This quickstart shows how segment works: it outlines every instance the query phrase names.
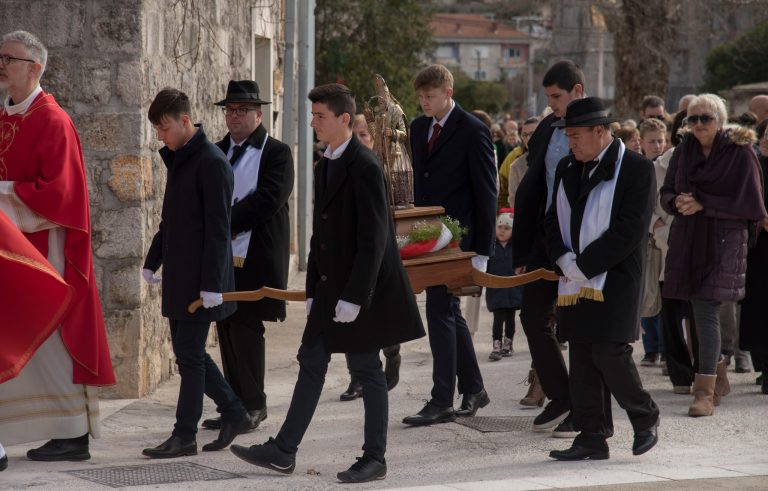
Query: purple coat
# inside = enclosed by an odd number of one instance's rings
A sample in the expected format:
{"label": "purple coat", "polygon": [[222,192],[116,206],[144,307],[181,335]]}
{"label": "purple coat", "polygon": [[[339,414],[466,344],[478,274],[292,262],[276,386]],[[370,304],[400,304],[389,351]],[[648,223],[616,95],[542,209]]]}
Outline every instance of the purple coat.
{"label": "purple coat", "polygon": [[[670,231],[668,253],[662,294],[665,298],[734,301],[744,298],[748,242],[751,229],[766,213],[762,198],[762,186],[757,159],[745,130],[719,131],[716,137],[709,156],[705,157],[698,141],[691,134],[675,149],[660,194],[661,207],[674,216]],[[678,213],[674,203],[676,196],[683,192],[690,192],[702,205],[704,210],[688,217]]]}

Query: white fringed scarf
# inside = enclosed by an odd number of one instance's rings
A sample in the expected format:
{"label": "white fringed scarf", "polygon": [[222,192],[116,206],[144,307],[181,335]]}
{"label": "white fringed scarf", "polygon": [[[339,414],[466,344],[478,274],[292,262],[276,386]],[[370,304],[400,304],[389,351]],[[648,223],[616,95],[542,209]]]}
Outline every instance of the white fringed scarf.
{"label": "white fringed scarf", "polygon": [[[615,190],[625,150],[623,142],[619,139],[619,149],[613,179],[607,181],[603,180],[590,191],[583,216],[579,234],[579,251],[575,251],[577,255],[591,243],[603,235],[609,228]],[[608,272],[604,272],[586,281],[570,280],[561,276],[558,286],[557,306],[574,306],[582,298],[600,302],[604,301],[603,290]],[[556,198],[557,214],[561,236],[564,244],[569,250],[573,250],[571,235],[571,207],[561,181],[557,190]]]}

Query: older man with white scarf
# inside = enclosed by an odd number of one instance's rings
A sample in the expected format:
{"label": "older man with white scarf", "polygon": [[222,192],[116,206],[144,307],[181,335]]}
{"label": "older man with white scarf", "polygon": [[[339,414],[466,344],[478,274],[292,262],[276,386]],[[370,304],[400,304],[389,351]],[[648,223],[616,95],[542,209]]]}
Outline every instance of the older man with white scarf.
{"label": "older man with white scarf", "polygon": [[547,245],[550,258],[557,258],[556,270],[561,277],[558,287],[558,317],[563,336],[569,341],[571,401],[574,427],[579,433],[570,449],[550,452],[550,457],[559,460],[601,460],[610,458],[606,439],[613,435],[611,395],[627,412],[635,433],[633,455],[645,453],[656,444],[659,410],[648,392],[644,390],[632,358],[632,343],[638,339],[639,304],[649,227],[655,194],[654,171],[652,164],[640,155],[627,150],[619,139],[614,139],[608,126],[613,120],[599,98],[590,97],[574,101],[567,106],[566,117],[552,125],[565,127],[571,153],[558,163],[554,189],[555,196],[546,216]]}

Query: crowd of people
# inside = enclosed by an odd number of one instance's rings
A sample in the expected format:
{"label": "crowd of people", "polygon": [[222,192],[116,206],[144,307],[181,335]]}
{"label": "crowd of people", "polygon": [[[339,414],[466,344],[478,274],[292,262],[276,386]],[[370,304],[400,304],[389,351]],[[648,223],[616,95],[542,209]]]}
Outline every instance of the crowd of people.
{"label": "crowd of people", "polygon": [[[549,453],[557,461],[609,459],[608,439],[613,435],[612,398],[627,412],[634,434],[632,453],[639,456],[657,445],[660,409],[643,385],[631,348],[642,332],[643,366],[663,366],[675,394],[693,395],[689,416],[712,416],[730,390],[726,367],[734,359],[736,371],[759,370],[762,393],[768,394],[768,304],[764,301],[768,268],[768,194],[763,180],[768,167],[768,95],[753,98],[748,112],[729,119],[724,101],[713,93],[685,96],[676,114],[667,114],[661,97],[647,96],[639,109],[640,121],[619,121],[600,98],[588,97],[583,71],[565,59],[550,66],[541,83],[549,106],[544,114],[518,122],[464,109],[453,98],[453,75],[444,65],[430,65],[416,74],[413,86],[423,112],[407,130],[373,134],[347,86],[325,84],[311,90],[312,128],[325,147],[314,168],[314,210],[306,286],[306,325],[298,352],[299,372],[290,406],[277,434],[262,444],[230,447],[245,462],[287,475],[295,471],[297,451],[317,407],[332,353],[345,353],[351,381],[341,400],[363,399],[365,412],[363,456],[336,477],[343,482],[364,482],[387,477],[388,393],[399,381],[400,344],[428,335],[433,360],[431,393],[424,408],[402,420],[405,425],[425,427],[473,416],[490,402],[460,299],[444,285],[426,288],[426,331],[398,251],[386,170],[376,152],[382,137],[411,148],[413,205],[440,206],[467,229],[459,247],[473,253],[472,268],[508,277],[542,268],[556,271],[560,281],[536,280],[516,288],[487,290],[487,307],[493,314],[490,361],[512,356],[517,313],[533,359],[522,407],[545,407],[534,419],[533,430],[572,440],[571,447]],[[267,418],[265,322],[286,320],[285,301],[224,302],[224,292],[287,287],[290,233],[288,203],[295,182],[291,147],[269,135],[261,122],[263,105],[256,82],[232,80],[219,103],[229,132],[214,144],[194,118],[190,99],[180,90],[166,87],[155,96],[147,115],[164,147],[159,152],[168,172],[161,218],[141,273],[148,285],[162,285],[162,315],[168,318],[172,345],[181,380],[174,427],[167,441],[142,451],[149,459],[195,456],[204,395],[214,400],[219,417],[204,420],[201,426],[220,432],[202,451],[220,451]],[[33,461],[89,460],[89,436],[99,437],[97,386],[115,383],[93,274],[85,168],[74,124],[39,84],[48,58],[46,48],[34,35],[21,30],[4,36],[0,50],[0,87],[8,93],[0,119],[12,129],[0,149],[0,208],[73,289],[73,304],[43,344],[3,343],[18,372],[0,381],[0,441],[13,444],[51,439],[26,455]],[[223,372],[206,352],[205,341],[213,321],[220,336]],[[382,78],[376,88],[383,109],[393,100]],[[186,306],[197,297],[204,308],[191,313]],[[0,445],[0,471],[9,461]],[[454,409],[455,392],[462,395],[460,407]]]}

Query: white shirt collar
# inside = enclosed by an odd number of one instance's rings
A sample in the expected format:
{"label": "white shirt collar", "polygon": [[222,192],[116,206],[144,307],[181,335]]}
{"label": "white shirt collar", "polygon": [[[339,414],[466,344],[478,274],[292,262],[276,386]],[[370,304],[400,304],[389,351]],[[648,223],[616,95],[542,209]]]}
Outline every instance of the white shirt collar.
{"label": "white shirt collar", "polygon": [[4,104],[8,115],[24,114],[28,110],[32,103],[36,98],[42,91],[42,87],[38,84],[32,92],[25,100],[15,104],[11,105],[10,102],[10,96],[6,97]]}
{"label": "white shirt collar", "polygon": [[596,160],[599,162],[600,162],[614,141],[614,139],[612,139],[606,146],[598,155]]}
{"label": "white shirt collar", "polygon": [[330,160],[335,160],[339,158],[343,153],[347,147],[351,140],[351,137],[343,143],[336,149],[332,152],[329,144],[324,153],[324,157]]}
{"label": "white shirt collar", "polygon": [[431,125],[433,128],[435,123],[439,124],[441,128],[444,128],[447,120],[455,107],[455,100],[454,102],[452,98],[451,101],[451,105],[449,111],[439,120],[438,120],[434,117],[433,116]]}

